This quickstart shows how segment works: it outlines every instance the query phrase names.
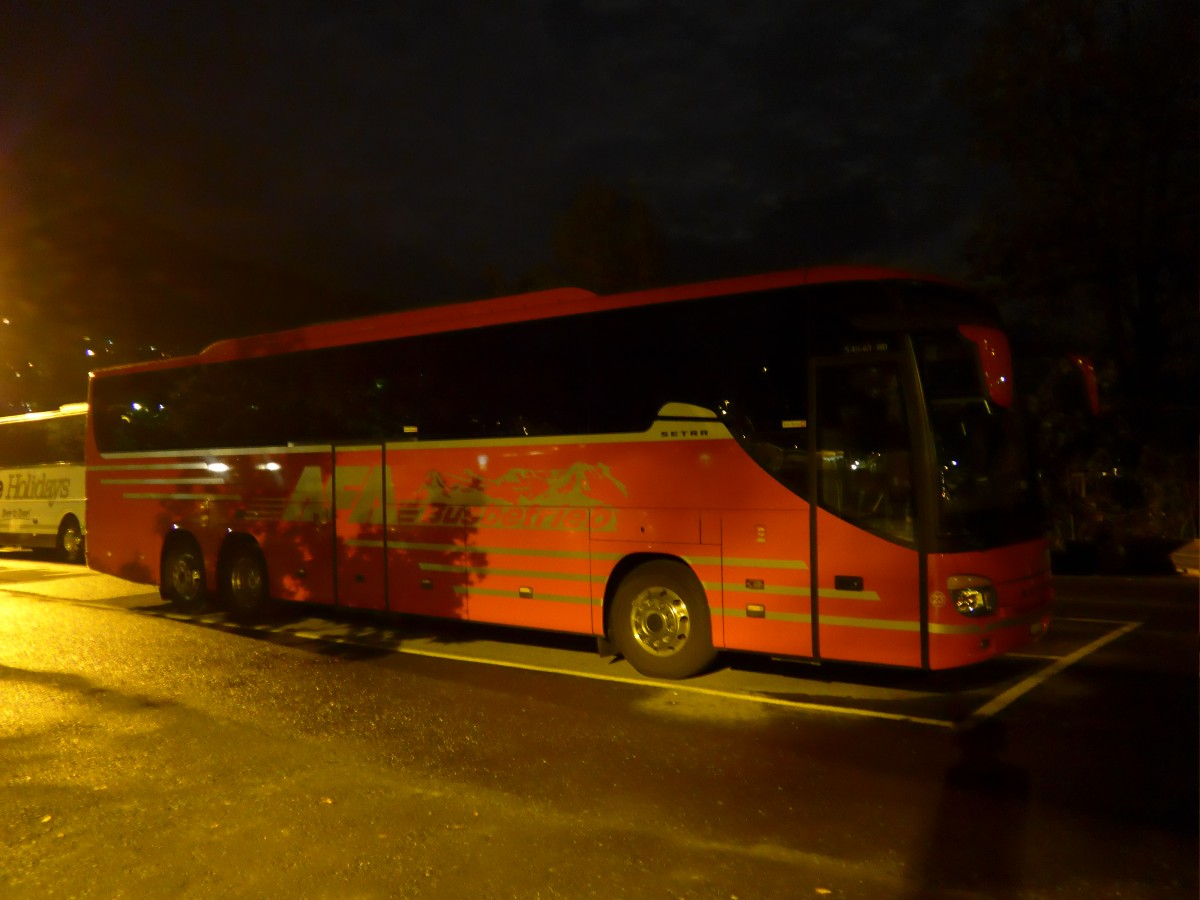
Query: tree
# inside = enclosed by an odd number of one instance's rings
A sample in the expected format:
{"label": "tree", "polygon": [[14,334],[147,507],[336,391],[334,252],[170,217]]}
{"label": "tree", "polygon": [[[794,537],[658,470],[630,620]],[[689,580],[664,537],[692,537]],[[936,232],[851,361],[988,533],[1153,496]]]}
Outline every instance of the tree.
{"label": "tree", "polygon": [[992,35],[976,60],[964,94],[977,122],[977,149],[984,158],[1001,163],[1008,176],[1004,191],[994,198],[969,249],[975,277],[993,285],[1001,299],[1029,298],[1040,321],[1070,322],[1076,338],[1087,336],[1090,350],[1113,361],[1116,388],[1134,426],[1148,428],[1161,410],[1151,399],[1193,406],[1197,273],[1197,18],[1195,4],[1186,0],[1028,0]]}
{"label": "tree", "polygon": [[621,191],[600,181],[590,181],[581,186],[554,227],[551,238],[552,261],[510,280],[503,277],[497,268],[488,273],[494,292],[501,294],[571,285],[607,294],[649,286],[662,274],[666,252],[666,240],[653,212],[643,198],[634,191]]}
{"label": "tree", "polygon": [[[1180,539],[1196,534],[1196,385],[1200,383],[1195,350],[1200,331],[1197,305],[1198,102],[1197,11],[1192,0],[1026,0],[989,38],[976,61],[963,93],[976,120],[976,148],[983,158],[1001,164],[1008,178],[992,201],[968,249],[975,277],[992,288],[1002,305],[1022,310],[1026,321],[1014,323],[1019,336],[1042,345],[1024,352],[1047,360],[1070,349],[1093,354],[1105,379],[1107,410],[1102,419],[1085,426],[1057,388],[1052,363],[1032,385],[1043,465],[1055,519],[1077,524],[1080,504],[1088,508],[1093,539],[1119,547],[1134,538]],[[1098,485],[1133,484],[1109,510],[1097,507]]]}
{"label": "tree", "polygon": [[660,274],[665,254],[665,240],[654,214],[642,197],[632,191],[624,193],[599,182],[589,182],[581,188],[557,226],[552,240],[556,268],[581,285],[604,294],[645,286]]}

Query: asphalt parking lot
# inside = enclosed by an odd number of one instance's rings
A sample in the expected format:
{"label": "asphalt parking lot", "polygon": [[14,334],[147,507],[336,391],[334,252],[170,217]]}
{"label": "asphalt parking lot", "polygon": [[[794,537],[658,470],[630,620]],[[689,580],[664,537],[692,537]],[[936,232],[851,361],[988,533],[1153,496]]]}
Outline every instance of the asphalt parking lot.
{"label": "asphalt parking lot", "polygon": [[[831,663],[821,664],[740,654],[724,654],[711,671],[686,681],[669,683],[673,691],[808,713],[908,721],[933,728],[955,728],[994,716],[1071,666],[1136,630],[1143,622],[1127,616],[1080,616],[1069,611],[1059,613],[1048,636],[1027,650],[963,670],[930,673]],[[448,621],[434,621],[333,608],[283,607],[263,623],[238,623],[219,610],[183,614],[159,598],[157,590],[80,568],[11,554],[0,560],[0,588],[72,602],[119,606],[137,614],[164,617],[277,642],[310,642],[358,649],[364,652],[406,654],[459,662],[468,665],[521,669],[562,677],[632,684],[665,684],[640,675],[622,658],[601,657],[592,638]]]}

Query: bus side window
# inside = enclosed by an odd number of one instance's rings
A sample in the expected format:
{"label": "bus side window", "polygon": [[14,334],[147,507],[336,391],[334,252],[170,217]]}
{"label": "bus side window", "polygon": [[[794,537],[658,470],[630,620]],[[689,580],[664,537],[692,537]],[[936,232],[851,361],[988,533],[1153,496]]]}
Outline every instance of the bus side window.
{"label": "bus side window", "polygon": [[418,338],[404,347],[419,345],[422,361],[416,384],[430,399],[421,409],[420,435],[427,439],[519,438],[550,434],[577,434],[585,431],[586,364],[581,323],[571,319],[552,319],[504,324]]}
{"label": "bus side window", "polygon": [[33,423],[22,423],[17,426],[9,429],[4,443],[0,448],[0,465],[16,467],[33,465],[44,459],[44,429]]}

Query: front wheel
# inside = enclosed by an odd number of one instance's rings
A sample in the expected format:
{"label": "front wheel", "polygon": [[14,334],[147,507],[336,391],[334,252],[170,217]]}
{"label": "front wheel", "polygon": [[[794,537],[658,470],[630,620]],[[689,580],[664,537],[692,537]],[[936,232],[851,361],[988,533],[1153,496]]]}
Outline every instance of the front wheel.
{"label": "front wheel", "polygon": [[620,652],[638,672],[648,676],[679,679],[698,674],[710,664],[717,654],[712,644],[710,615],[703,589],[693,572],[683,564],[669,560],[657,560],[640,565],[621,582],[612,604],[609,631],[610,637]]}
{"label": "front wheel", "polygon": [[268,603],[268,583],[265,559],[257,546],[246,544],[232,549],[223,571],[222,590],[222,599],[231,613],[240,618],[247,619],[257,617],[263,613]]}

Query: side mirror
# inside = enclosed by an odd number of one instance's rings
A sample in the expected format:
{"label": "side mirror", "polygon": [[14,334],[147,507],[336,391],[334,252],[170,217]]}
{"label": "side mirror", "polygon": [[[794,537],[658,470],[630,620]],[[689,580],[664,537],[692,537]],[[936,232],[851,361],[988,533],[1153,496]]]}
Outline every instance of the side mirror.
{"label": "side mirror", "polygon": [[1088,401],[1090,411],[1093,416],[1099,415],[1099,391],[1094,364],[1090,358],[1080,355],[1069,357],[1070,362],[1079,373],[1082,379]]}
{"label": "side mirror", "polygon": [[1004,333],[994,328],[962,325],[958,330],[966,338],[976,345],[985,386],[989,397],[998,406],[1006,408],[1011,407],[1013,400],[1013,365],[1010,345]]}

